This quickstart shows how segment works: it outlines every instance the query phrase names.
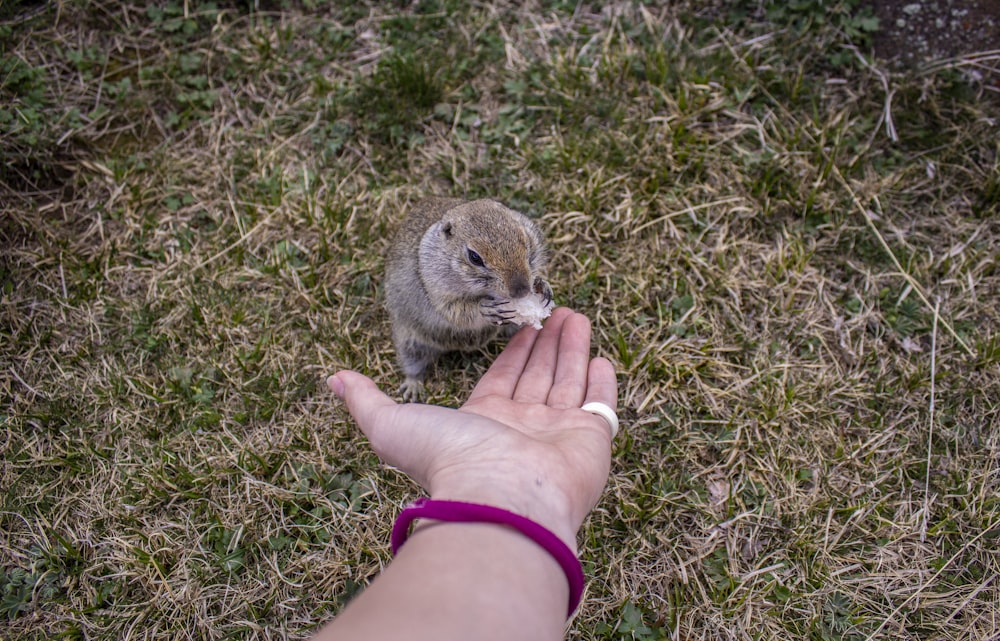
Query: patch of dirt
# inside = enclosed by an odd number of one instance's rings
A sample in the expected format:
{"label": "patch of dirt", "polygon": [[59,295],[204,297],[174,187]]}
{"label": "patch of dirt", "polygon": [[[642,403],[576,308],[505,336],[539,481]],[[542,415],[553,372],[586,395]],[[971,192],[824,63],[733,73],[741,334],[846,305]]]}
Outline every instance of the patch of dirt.
{"label": "patch of dirt", "polygon": [[879,20],[879,30],[874,36],[875,53],[877,57],[904,65],[917,64],[930,60],[943,59],[983,52],[1000,50],[1000,0],[866,0],[865,4],[870,7]]}

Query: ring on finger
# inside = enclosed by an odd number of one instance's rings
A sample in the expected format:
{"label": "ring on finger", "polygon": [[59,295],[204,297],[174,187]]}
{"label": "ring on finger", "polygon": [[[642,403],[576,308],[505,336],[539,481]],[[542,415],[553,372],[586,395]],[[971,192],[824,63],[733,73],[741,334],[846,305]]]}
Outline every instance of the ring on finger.
{"label": "ring on finger", "polygon": [[619,420],[615,411],[608,405],[602,402],[596,401],[592,401],[583,405],[580,409],[600,416],[606,420],[610,428],[613,440],[619,431]]}

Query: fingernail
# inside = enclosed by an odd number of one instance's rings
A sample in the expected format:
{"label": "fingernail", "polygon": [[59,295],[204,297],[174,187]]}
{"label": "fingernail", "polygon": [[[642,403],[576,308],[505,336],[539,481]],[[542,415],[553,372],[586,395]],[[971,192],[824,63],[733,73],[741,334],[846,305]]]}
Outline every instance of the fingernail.
{"label": "fingernail", "polygon": [[343,398],[345,390],[345,386],[342,380],[335,375],[332,375],[327,378],[327,384],[330,390],[341,399]]}

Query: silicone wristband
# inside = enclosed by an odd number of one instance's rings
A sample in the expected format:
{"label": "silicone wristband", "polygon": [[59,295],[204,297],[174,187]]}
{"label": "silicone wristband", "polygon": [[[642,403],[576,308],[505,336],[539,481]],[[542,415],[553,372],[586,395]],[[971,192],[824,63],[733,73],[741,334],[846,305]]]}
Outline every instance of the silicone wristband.
{"label": "silicone wristband", "polygon": [[572,550],[556,535],[538,523],[512,512],[491,506],[478,504],[421,498],[404,508],[394,524],[391,535],[391,549],[394,556],[409,537],[410,526],[415,519],[422,518],[451,522],[482,522],[508,526],[518,531],[539,545],[556,560],[564,572],[569,584],[569,603],[567,617],[572,616],[580,602],[584,586],[584,576],[581,564]]}

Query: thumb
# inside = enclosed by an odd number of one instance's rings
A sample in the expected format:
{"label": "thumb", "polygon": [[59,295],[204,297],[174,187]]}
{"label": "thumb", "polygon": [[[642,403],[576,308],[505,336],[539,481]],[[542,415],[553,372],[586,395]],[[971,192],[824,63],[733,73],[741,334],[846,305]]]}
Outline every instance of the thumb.
{"label": "thumb", "polygon": [[372,380],[360,373],[343,370],[326,379],[329,388],[346,403],[348,410],[368,439],[376,454],[386,463],[400,469],[426,488],[427,470],[441,451],[443,441],[450,435],[454,436],[454,424],[449,431],[447,417],[454,414],[455,410],[420,404],[409,404],[399,405],[380,390]]}
{"label": "thumb", "polygon": [[346,403],[348,410],[370,441],[374,443],[375,439],[373,433],[380,424],[378,417],[379,413],[395,408],[396,404],[392,399],[382,392],[370,378],[354,371],[342,370],[331,376],[327,380],[327,384],[331,391]]}

